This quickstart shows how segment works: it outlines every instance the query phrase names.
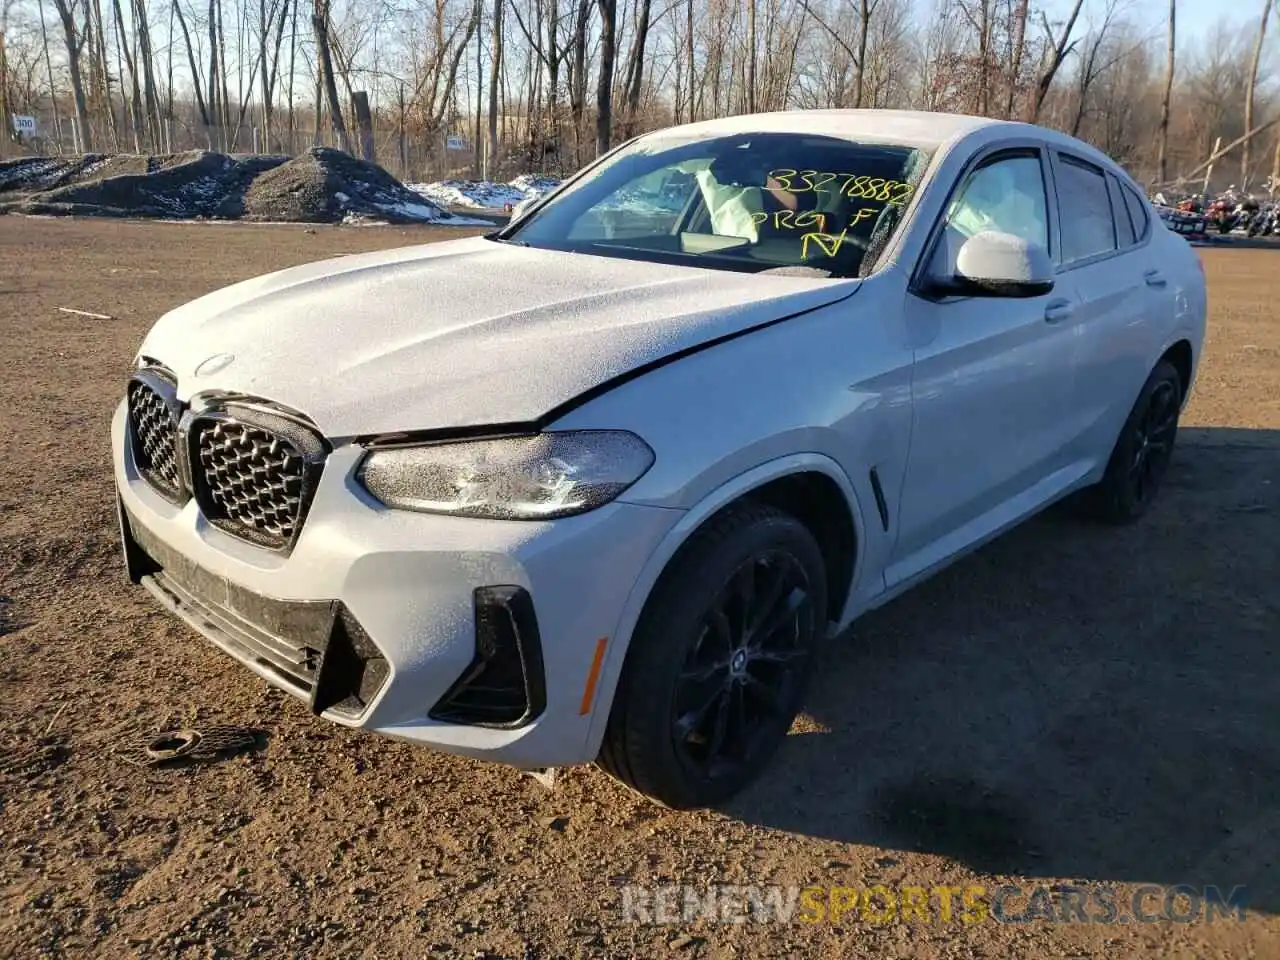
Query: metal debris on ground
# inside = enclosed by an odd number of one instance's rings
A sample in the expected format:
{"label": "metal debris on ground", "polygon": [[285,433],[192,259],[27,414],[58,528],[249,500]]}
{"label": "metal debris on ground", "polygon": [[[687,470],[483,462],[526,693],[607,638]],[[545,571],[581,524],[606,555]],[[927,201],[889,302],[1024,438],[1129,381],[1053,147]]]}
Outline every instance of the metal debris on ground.
{"label": "metal debris on ground", "polygon": [[554,789],[557,778],[557,772],[558,768],[552,767],[548,767],[522,771],[523,774],[533,779],[547,789]]}
{"label": "metal debris on ground", "polygon": [[226,758],[258,746],[261,731],[232,725],[216,725],[198,730],[191,728],[172,729],[143,737],[126,746],[122,756],[137,765],[158,767],[170,764],[176,761],[207,762]]}
{"label": "metal debris on ground", "polygon": [[93,312],[67,307],[57,307],[58,310],[65,313],[100,320],[111,320],[116,318],[109,315]]}

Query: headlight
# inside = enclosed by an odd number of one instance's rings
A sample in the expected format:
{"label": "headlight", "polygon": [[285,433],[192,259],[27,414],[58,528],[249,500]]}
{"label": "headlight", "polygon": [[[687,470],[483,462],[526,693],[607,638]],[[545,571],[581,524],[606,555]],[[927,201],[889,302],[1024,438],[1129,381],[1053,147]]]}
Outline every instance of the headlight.
{"label": "headlight", "polygon": [[387,506],[436,513],[503,519],[548,519],[582,513],[612,501],[642,476],[654,462],[654,453],[639,437],[624,431],[547,432],[539,435],[377,450],[364,456],[356,476],[367,491]]}

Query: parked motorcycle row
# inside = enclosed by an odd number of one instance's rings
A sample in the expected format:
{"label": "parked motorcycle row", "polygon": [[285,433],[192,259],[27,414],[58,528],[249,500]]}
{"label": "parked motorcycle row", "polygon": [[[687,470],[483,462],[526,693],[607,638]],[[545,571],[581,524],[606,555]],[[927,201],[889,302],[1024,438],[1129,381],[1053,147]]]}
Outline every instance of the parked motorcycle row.
{"label": "parked motorcycle row", "polygon": [[1193,236],[1213,232],[1224,235],[1240,230],[1250,237],[1280,235],[1280,205],[1269,199],[1260,200],[1251,195],[1242,194],[1231,188],[1215,197],[1201,196],[1186,196],[1170,201],[1161,193],[1153,197],[1153,203],[1168,227],[1176,232]]}

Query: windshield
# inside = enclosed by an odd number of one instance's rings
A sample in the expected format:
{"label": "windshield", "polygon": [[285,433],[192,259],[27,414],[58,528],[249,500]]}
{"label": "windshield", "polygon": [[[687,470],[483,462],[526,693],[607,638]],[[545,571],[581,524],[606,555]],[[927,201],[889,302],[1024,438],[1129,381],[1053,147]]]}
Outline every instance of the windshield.
{"label": "windshield", "polygon": [[867,272],[900,222],[929,160],[924,150],[909,146],[861,143],[815,135],[769,133],[706,139],[644,138],[567,187],[533,215],[498,237],[533,247],[751,272],[783,268],[808,268],[843,278]]}

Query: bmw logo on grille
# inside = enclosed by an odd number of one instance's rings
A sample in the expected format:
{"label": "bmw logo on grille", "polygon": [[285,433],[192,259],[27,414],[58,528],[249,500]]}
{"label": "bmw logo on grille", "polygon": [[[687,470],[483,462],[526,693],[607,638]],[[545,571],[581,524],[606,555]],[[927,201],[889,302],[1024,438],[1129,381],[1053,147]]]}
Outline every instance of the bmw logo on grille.
{"label": "bmw logo on grille", "polygon": [[235,360],[234,355],[227,353],[219,353],[209,357],[196,366],[194,373],[198,376],[210,375],[219,372],[231,364]]}

